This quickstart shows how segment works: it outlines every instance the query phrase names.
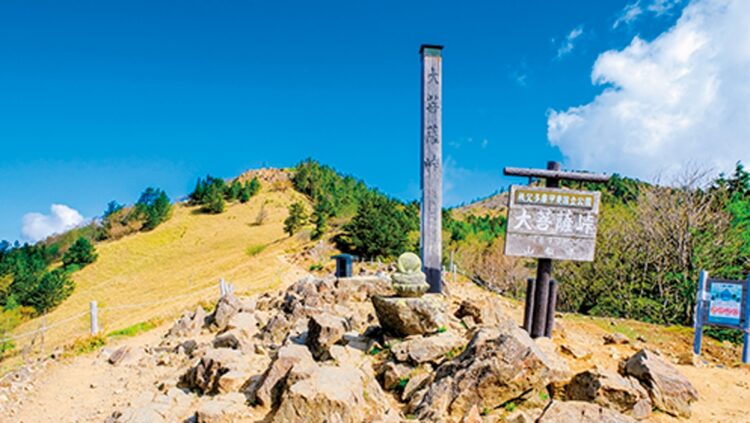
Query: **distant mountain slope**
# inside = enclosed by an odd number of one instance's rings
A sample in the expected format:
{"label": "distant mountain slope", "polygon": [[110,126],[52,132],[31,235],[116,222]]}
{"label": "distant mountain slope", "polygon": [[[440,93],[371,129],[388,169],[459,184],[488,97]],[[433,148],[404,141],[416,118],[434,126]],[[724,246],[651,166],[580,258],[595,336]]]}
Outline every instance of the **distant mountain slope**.
{"label": "distant mountain slope", "polygon": [[[89,301],[97,301],[99,306],[99,321],[105,333],[157,318],[171,316],[203,300],[214,301],[219,295],[218,279],[223,278],[235,285],[235,292],[257,292],[277,286],[288,272],[300,273],[282,258],[285,253],[301,250],[301,242],[298,237],[289,238],[282,230],[289,203],[296,201],[307,201],[305,197],[288,187],[288,174],[282,171],[265,169],[246,173],[243,177],[259,176],[263,184],[261,192],[246,204],[231,203],[223,214],[213,215],[201,213],[197,208],[181,203],[175,205],[172,218],[152,231],[134,234],[118,240],[96,244],[99,257],[95,263],[74,274],[76,288],[73,294],[58,307],[47,315],[22,324],[12,332],[17,335],[37,330],[43,326],[50,326],[42,340],[40,336],[23,338],[15,342],[19,349],[29,346],[33,337],[36,350],[44,343],[44,349],[48,350],[86,335],[89,327]],[[262,225],[254,224],[262,206],[268,216]]]}

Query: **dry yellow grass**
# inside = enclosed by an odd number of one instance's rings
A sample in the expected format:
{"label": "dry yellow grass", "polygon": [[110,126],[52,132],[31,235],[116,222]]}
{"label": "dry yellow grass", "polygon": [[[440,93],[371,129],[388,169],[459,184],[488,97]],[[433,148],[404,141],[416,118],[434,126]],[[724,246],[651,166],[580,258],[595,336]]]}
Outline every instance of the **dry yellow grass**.
{"label": "dry yellow grass", "polygon": [[[287,207],[293,201],[306,199],[292,190],[272,191],[264,190],[246,204],[230,204],[224,213],[217,215],[202,214],[196,208],[180,204],[175,206],[172,218],[151,232],[134,234],[119,240],[96,244],[99,255],[97,262],[74,274],[76,288],[72,296],[47,316],[30,321],[16,328],[15,335],[39,329],[43,325],[52,326],[57,322],[71,320],[46,331],[44,338],[44,350],[49,351],[87,334],[89,330],[89,302],[96,300],[99,305],[99,324],[105,332],[124,328],[140,322],[174,316],[202,301],[215,301],[219,295],[218,281],[220,277],[233,284],[237,293],[253,293],[272,289],[301,271],[283,259],[284,252],[299,249],[302,242],[297,237],[289,238],[283,231],[283,221],[287,214]],[[20,338],[16,343],[19,350],[27,348],[34,338],[34,350],[40,350],[41,337]],[[262,225],[255,225],[256,217],[263,203],[268,216]],[[267,246],[254,256],[247,255],[248,248],[256,248],[260,245]]]}

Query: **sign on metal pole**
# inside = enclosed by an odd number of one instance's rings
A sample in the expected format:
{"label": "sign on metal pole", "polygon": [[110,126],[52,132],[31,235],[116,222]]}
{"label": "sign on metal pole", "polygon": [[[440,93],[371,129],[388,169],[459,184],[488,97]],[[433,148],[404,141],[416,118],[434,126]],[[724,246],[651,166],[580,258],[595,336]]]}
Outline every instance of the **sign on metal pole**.
{"label": "sign on metal pole", "polygon": [[570,190],[555,188],[539,187],[511,186],[505,247],[505,255],[579,261],[593,261],[594,255],[600,200],[600,192]]}
{"label": "sign on metal pole", "polygon": [[710,279],[707,271],[701,271],[696,298],[694,352],[699,355],[701,351],[703,326],[710,325],[740,330],[744,332],[743,343],[742,361],[746,363],[750,362],[750,297],[748,293],[750,282],[750,277],[746,280]]}

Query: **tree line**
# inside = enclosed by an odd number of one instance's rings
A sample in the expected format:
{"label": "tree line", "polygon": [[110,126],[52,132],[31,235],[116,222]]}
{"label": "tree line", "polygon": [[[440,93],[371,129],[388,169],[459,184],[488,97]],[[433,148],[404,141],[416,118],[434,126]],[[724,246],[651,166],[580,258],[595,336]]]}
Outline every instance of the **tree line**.
{"label": "tree line", "polygon": [[215,214],[222,213],[225,209],[227,201],[238,201],[241,203],[246,203],[260,191],[261,185],[257,177],[255,177],[243,184],[238,178],[227,184],[223,179],[213,177],[209,175],[204,179],[199,178],[193,191],[190,195],[190,202],[194,205],[200,205],[205,212]]}

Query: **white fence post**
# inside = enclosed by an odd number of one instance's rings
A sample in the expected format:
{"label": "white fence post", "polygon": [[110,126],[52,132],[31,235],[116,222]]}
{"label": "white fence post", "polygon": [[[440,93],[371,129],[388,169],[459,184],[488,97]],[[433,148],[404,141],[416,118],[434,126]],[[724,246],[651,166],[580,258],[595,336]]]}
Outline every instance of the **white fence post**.
{"label": "white fence post", "polygon": [[226,286],[225,282],[223,278],[221,278],[219,282],[220,293],[220,297],[224,297],[226,294]]}
{"label": "white fence post", "polygon": [[98,317],[98,310],[96,301],[90,301],[90,329],[91,335],[95,335],[99,332]]}

